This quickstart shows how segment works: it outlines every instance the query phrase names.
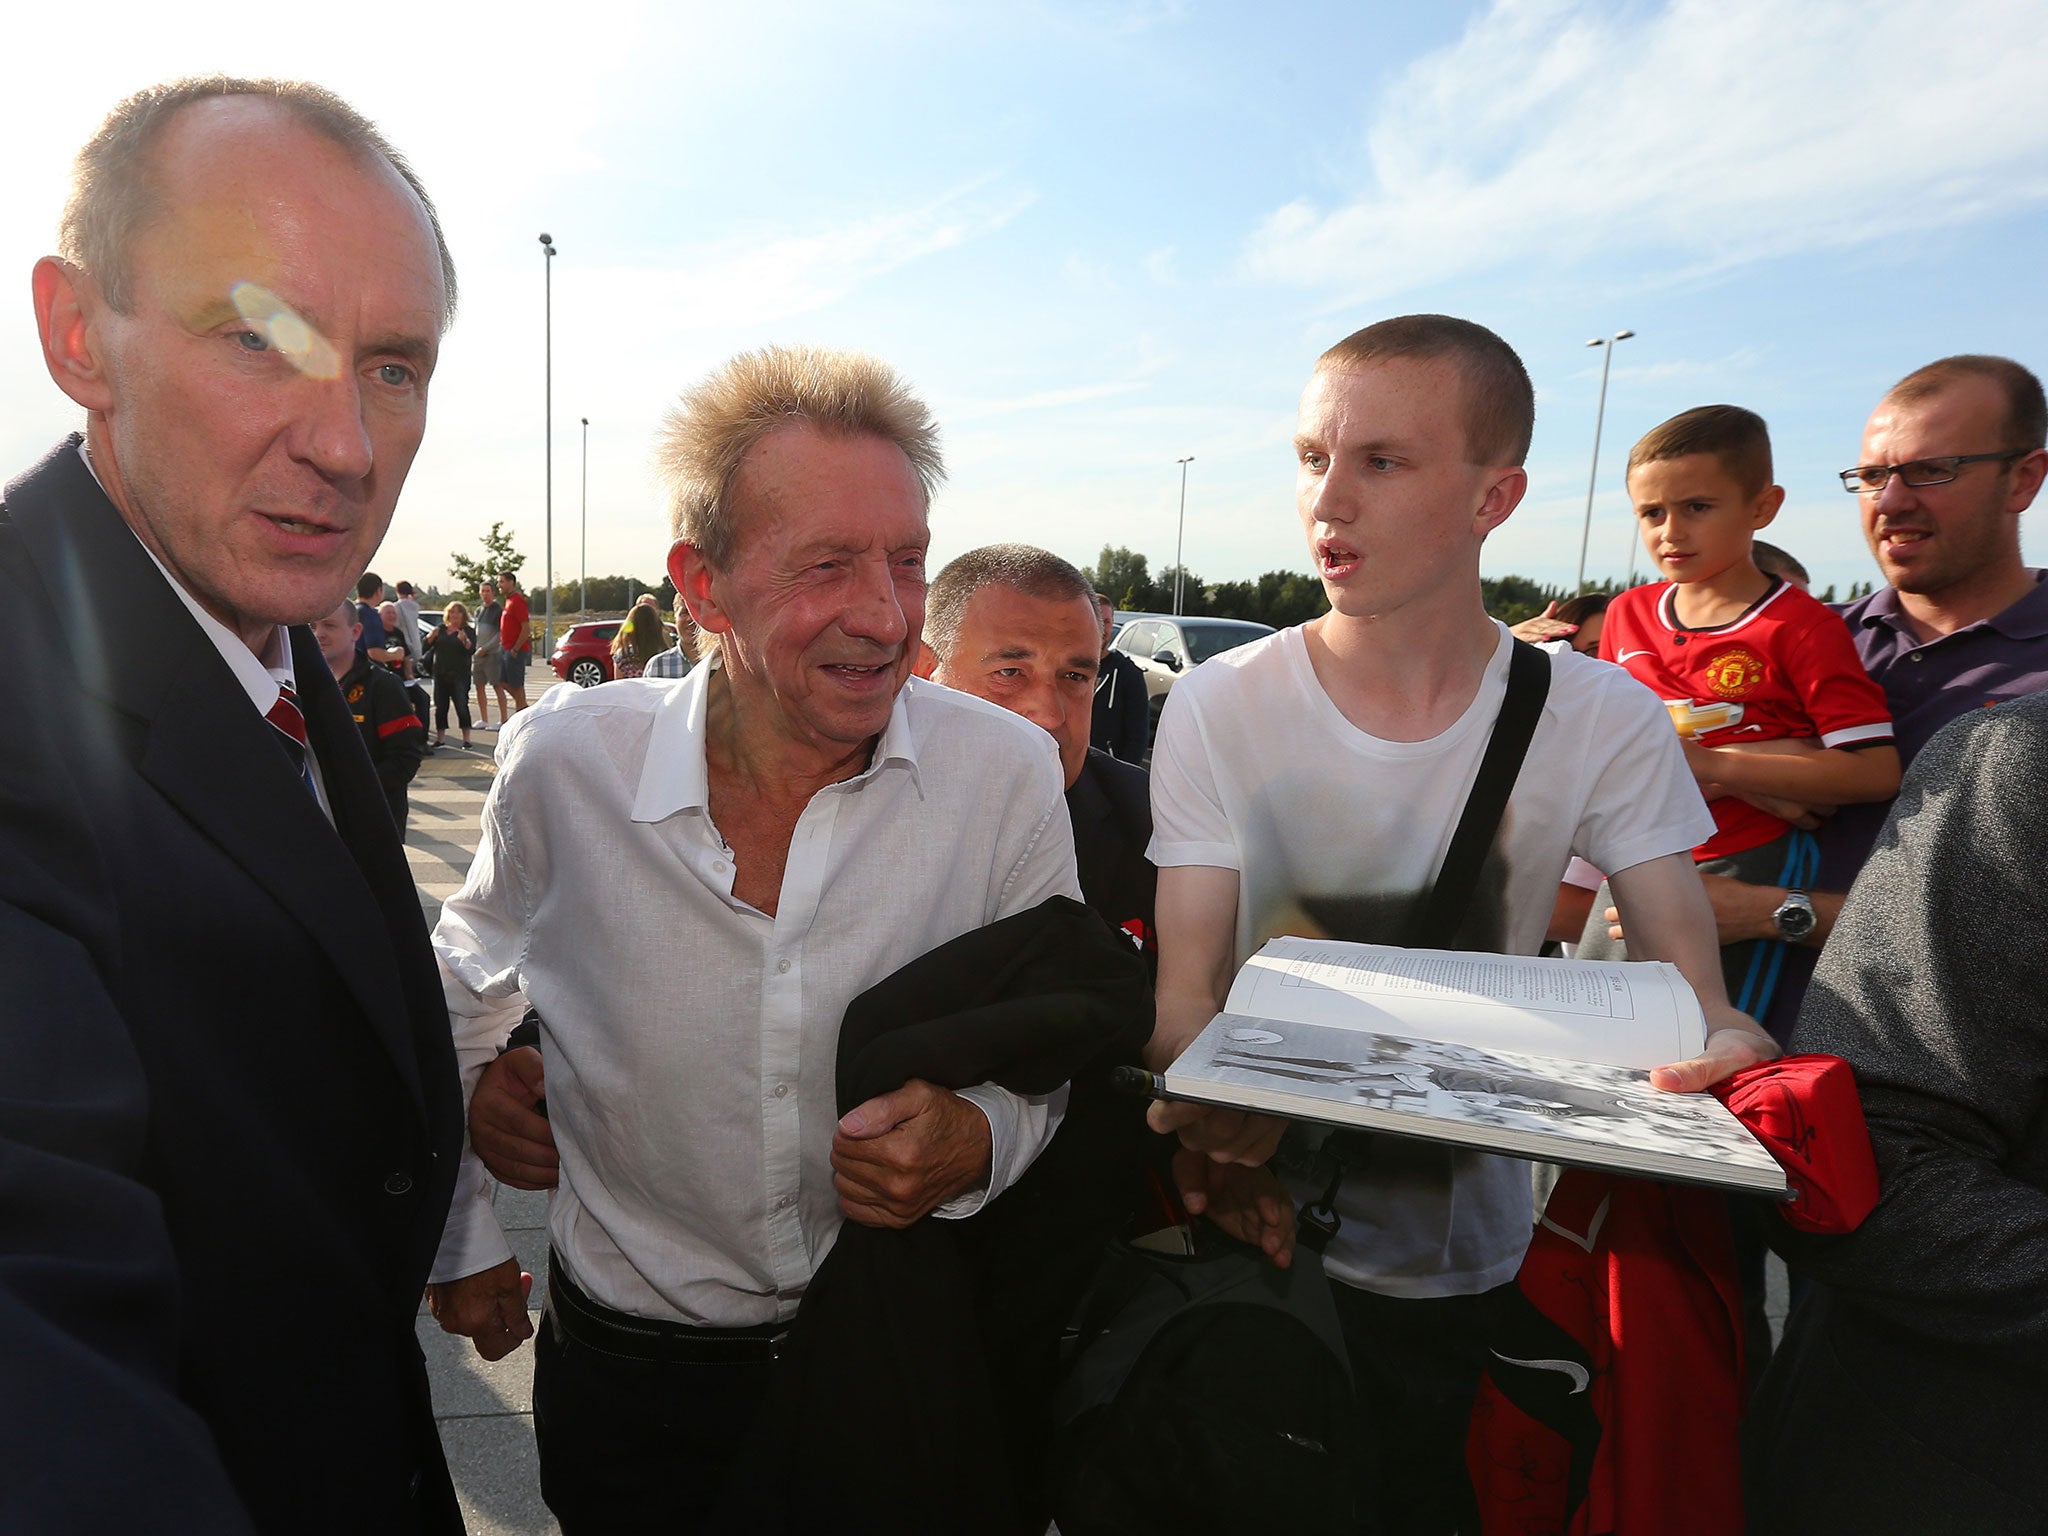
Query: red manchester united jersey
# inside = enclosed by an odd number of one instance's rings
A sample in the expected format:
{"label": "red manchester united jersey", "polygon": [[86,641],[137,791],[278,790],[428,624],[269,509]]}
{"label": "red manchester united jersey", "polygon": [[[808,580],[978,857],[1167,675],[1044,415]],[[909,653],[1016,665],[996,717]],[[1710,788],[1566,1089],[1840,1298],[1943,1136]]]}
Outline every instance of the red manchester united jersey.
{"label": "red manchester united jersey", "polygon": [[[1842,618],[1803,591],[1783,581],[1727,626],[1690,630],[1678,622],[1673,605],[1674,583],[1657,583],[1617,594],[1608,608],[1600,640],[1600,657],[1622,665],[1666,702],[1676,728],[1707,748],[1812,735],[1828,748],[1890,744],[1894,735],[1886,697],[1864,669]],[[1730,795],[1711,802],[1718,832],[1695,852],[1701,860],[1737,853],[1769,842],[1787,830],[1784,821]]]}

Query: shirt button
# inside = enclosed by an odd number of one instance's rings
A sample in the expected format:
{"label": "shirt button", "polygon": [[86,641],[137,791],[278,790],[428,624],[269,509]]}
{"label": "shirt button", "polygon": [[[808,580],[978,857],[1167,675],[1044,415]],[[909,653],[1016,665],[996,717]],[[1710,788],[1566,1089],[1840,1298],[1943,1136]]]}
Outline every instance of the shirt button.
{"label": "shirt button", "polygon": [[1924,651],[1916,650],[1909,653],[1909,659],[1914,662],[1918,663],[1924,660]]}
{"label": "shirt button", "polygon": [[389,1174],[384,1181],[383,1188],[388,1195],[401,1196],[410,1192],[413,1187],[413,1180],[401,1170]]}
{"label": "shirt button", "polygon": [[785,1210],[790,1208],[795,1202],[795,1197],[792,1195],[784,1195],[777,1200],[776,1205],[777,1209]]}
{"label": "shirt button", "polygon": [[726,862],[722,861],[715,861],[713,867],[715,872],[722,873],[726,871],[727,867]]}
{"label": "shirt button", "polygon": [[790,962],[786,960],[778,962],[777,969],[778,974],[786,974],[790,969]]}
{"label": "shirt button", "polygon": [[789,1091],[787,1083],[777,1085],[773,1091],[773,1096],[778,1099],[785,1098]]}

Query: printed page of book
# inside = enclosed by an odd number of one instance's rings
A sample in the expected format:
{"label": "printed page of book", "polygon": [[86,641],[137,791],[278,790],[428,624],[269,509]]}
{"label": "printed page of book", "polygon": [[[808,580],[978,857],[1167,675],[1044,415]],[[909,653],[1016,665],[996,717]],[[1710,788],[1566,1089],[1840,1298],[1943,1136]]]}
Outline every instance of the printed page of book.
{"label": "printed page of book", "polygon": [[1442,1040],[1481,1049],[1508,1050],[1622,1067],[1649,1068],[1690,1058],[1703,1048],[1704,1019],[1695,995],[1675,968],[1663,963],[1584,961],[1389,947],[1320,939],[1277,938],[1270,941],[1238,972],[1225,1005],[1230,1014]]}
{"label": "printed page of book", "polygon": [[1782,1196],[1786,1186],[1781,1166],[1720,1102],[1707,1094],[1670,1094],[1650,1087],[1647,1070],[1549,1058],[1530,1053],[1403,1037],[1358,1028],[1223,1013],[1213,1021],[1165,1075],[1166,1087],[1177,1096],[1325,1123],[1448,1142],[1528,1157]]}

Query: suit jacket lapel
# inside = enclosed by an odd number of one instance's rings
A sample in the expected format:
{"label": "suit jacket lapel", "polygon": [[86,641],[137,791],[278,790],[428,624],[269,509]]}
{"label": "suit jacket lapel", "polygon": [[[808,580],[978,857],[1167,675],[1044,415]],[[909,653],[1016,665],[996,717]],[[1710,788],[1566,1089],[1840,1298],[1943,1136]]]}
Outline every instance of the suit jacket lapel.
{"label": "suit jacket lapel", "polygon": [[[360,866],[343,839],[359,846],[398,845],[386,812],[381,829],[363,821],[362,783],[377,790],[359,740],[337,739],[332,712],[342,706],[309,635],[294,635],[294,667],[322,705],[316,749],[337,821],[329,827],[274,734],[68,443],[8,489],[8,509],[60,609],[66,588],[83,581],[97,603],[127,616],[145,641],[103,661],[84,659],[80,681],[87,691],[146,724],[137,770],[296,919],[331,958],[424,1115],[425,1109],[411,1019],[391,930],[379,909],[400,895]],[[415,927],[421,921],[409,881],[403,893]],[[307,652],[319,673],[309,676]]]}

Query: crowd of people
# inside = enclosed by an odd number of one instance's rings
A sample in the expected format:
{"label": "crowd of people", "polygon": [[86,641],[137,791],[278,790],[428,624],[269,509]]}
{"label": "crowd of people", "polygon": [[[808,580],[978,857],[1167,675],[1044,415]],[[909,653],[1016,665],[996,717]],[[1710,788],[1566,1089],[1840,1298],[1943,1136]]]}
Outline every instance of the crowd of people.
{"label": "crowd of people", "polygon": [[[1832,611],[1755,541],[1782,503],[1763,420],[1731,405],[1684,412],[1635,445],[1627,490],[1659,580],[1512,633],[1481,606],[1480,550],[1525,496],[1535,397],[1520,358],[1485,327],[1437,314],[1381,320],[1335,342],[1310,368],[1293,438],[1296,512],[1330,612],[1214,658],[1179,679],[1142,769],[1143,682],[1107,659],[1108,605],[1067,561],[1022,543],[991,544],[928,576],[929,508],[945,473],[936,422],[901,377],[871,357],[790,346],[740,354],[686,392],[660,437],[679,642],[645,606],[619,632],[616,684],[525,699],[529,609],[506,572],[427,635],[367,570],[425,429],[429,381],[457,299],[455,269],[426,189],[374,125],[318,86],[210,78],[129,98],[81,151],[57,246],[32,277],[43,360],[85,425],[5,487],[0,594],[22,633],[0,763],[0,943],[9,1067],[0,1102],[0,1527],[13,1532],[460,1532],[414,1321],[418,1303],[493,1360],[533,1339],[541,1489],[567,1536],[660,1530],[1088,1531],[1100,1511],[1059,1502],[1061,1344],[1103,1252],[1146,1227],[1225,1234],[1281,1285],[1323,1276],[1351,1401],[1343,1517],[1303,1531],[2035,1531],[2030,1465],[2048,1429],[2048,1013],[2048,583],[2022,560],[2019,521],[2048,474],[2048,413],[2035,375],[2003,357],[1953,356],[1912,372],[1877,400],[1843,481],[1885,585]],[[1852,1140],[1877,1171],[1874,1203],[1827,1229],[1802,1210],[1687,1208],[1723,1234],[1694,1253],[1785,1253],[1802,1292],[1775,1358],[1754,1351],[1742,1456],[1688,1380],[1664,1382],[1652,1436],[1571,1358],[1516,1358],[1493,1342],[1540,1227],[1591,1258],[1614,1232],[1536,1209],[1526,1163],[1419,1140],[1317,1145],[1274,1117],[1112,1093],[1113,1066],[1166,1067],[1221,1008],[1237,967],[1278,933],[1536,955],[1550,942],[1671,963],[1701,1001],[1705,1047],[1650,1074],[1672,1093],[1765,1083],[1797,1110],[1798,1062],[1822,1053],[1854,1067],[1861,1115],[1801,1122],[1789,1141]],[[427,932],[399,842],[428,712],[394,671],[410,664],[467,736],[495,690],[504,722],[475,865]],[[1122,1469],[1169,1530],[1202,1531],[1267,1422],[1245,1401],[1242,1441],[1191,1454],[1165,1412]],[[1511,717],[1527,752],[1466,900],[1438,903],[1447,849]],[[549,1278],[540,1301],[492,1212],[492,1180],[549,1191]],[[1741,1318],[1667,1307],[1653,1324],[1739,1377]],[[1473,1408],[1485,1386],[1563,1448],[1503,1464]],[[115,656],[58,619],[87,590],[157,639]]]}

